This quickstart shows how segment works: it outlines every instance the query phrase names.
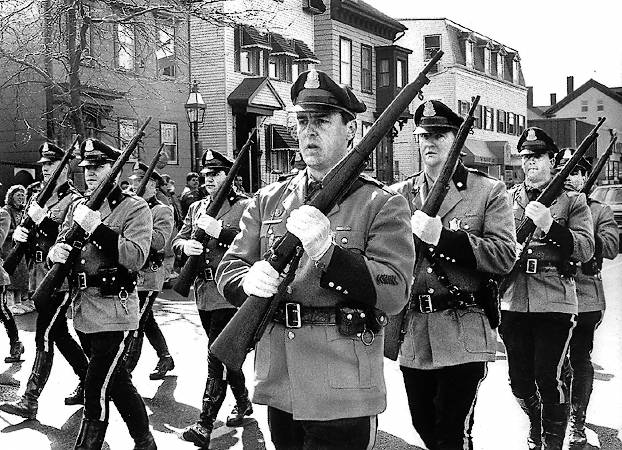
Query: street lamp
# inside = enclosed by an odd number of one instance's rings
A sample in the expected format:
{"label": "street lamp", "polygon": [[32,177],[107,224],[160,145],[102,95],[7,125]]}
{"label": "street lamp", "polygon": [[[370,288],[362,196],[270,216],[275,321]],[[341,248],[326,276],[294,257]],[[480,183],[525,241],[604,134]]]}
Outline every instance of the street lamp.
{"label": "street lamp", "polygon": [[197,172],[199,166],[198,161],[201,156],[200,153],[200,145],[198,132],[199,128],[199,124],[203,124],[206,106],[201,95],[198,90],[198,82],[194,79],[188,99],[184,106],[186,111],[187,120],[191,131],[191,171]]}

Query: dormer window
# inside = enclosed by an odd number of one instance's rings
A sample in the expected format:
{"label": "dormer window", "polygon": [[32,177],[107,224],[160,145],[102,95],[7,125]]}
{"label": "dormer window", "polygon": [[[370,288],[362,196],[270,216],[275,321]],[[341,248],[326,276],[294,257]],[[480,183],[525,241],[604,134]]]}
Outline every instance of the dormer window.
{"label": "dormer window", "polygon": [[517,54],[516,54],[513,59],[513,83],[515,84],[519,84],[520,59],[519,55]]}
{"label": "dormer window", "polygon": [[465,44],[466,54],[465,62],[467,67],[469,68],[473,68],[474,66],[474,52],[475,44],[471,38],[467,39]]}
{"label": "dormer window", "polygon": [[497,54],[497,74],[498,78],[503,79],[505,79],[505,57],[506,53],[504,49],[501,49]]}
{"label": "dormer window", "polygon": [[489,41],[488,43],[484,49],[484,70],[486,74],[491,75],[493,74],[493,66],[492,64],[493,56],[492,54],[493,46]]}

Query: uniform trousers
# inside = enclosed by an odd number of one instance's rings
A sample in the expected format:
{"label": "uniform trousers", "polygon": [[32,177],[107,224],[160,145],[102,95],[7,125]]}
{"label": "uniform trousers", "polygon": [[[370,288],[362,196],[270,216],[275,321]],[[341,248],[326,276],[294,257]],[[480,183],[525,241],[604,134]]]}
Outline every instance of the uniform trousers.
{"label": "uniform trousers", "polygon": [[603,311],[586,312],[579,313],[577,319],[577,324],[572,334],[569,352],[570,362],[572,369],[572,387],[571,392],[572,400],[572,404],[585,408],[588,405],[590,396],[592,391],[594,372],[593,366],[591,360],[591,353],[593,349],[594,337],[595,330],[602,321]]}
{"label": "uniform trousers", "polygon": [[131,377],[123,365],[122,359],[126,346],[127,331],[112,331],[92,333],[83,333],[78,331],[78,336],[89,359],[88,369],[85,381],[85,392],[84,415],[86,419],[108,422],[109,414],[109,399],[111,399],[128,427],[130,435],[136,440],[144,437],[149,431],[149,425],[147,413],[142,399],[132,384]]}
{"label": "uniform trousers", "polygon": [[[216,339],[236,312],[236,308],[226,308],[209,311],[198,310],[200,319],[207,336],[210,345]],[[245,385],[245,378],[242,371],[234,371],[228,370],[225,377],[225,367],[208,349],[208,378],[219,379],[226,379],[230,385],[242,387]]]}
{"label": "uniform trousers", "polygon": [[449,450],[472,449],[471,431],[473,424],[473,414],[478,389],[480,384],[486,376],[487,368],[485,362],[472,362],[463,364],[436,369],[424,370],[400,366],[403,375],[413,426],[429,450]]}
{"label": "uniform trousers", "polygon": [[14,342],[19,340],[18,331],[16,323],[13,315],[10,310],[8,306],[8,301],[7,294],[5,286],[0,286],[0,320],[3,324],[7,332],[10,342]]}
{"label": "uniform trousers", "polygon": [[160,328],[155,319],[152,308],[159,292],[160,291],[138,291],[140,307],[139,333],[145,332],[144,334],[156,352],[159,358],[169,355],[169,350],[165,339]]}
{"label": "uniform trousers", "polygon": [[362,450],[374,448],[377,431],[377,416],[368,416],[321,421],[317,420],[294,420],[293,415],[279,409],[268,406],[268,422],[271,434],[271,438],[276,450]]}
{"label": "uniform trousers", "polygon": [[511,389],[516,397],[523,399],[527,399],[539,393],[542,403],[553,404],[563,404],[569,401],[568,395],[569,387],[563,373],[564,360],[568,350],[572,333],[576,320],[576,315],[565,313],[548,312],[538,313],[529,313],[509,311],[502,311],[502,318],[499,330],[506,349]]}
{"label": "uniform trousers", "polygon": [[81,347],[70,334],[67,325],[66,313],[71,303],[71,299],[68,292],[58,291],[51,296],[48,304],[44,305],[38,305],[38,315],[36,321],[36,326],[35,341],[37,350],[53,354],[54,344],[58,347],[59,351],[68,362],[80,380],[84,380],[87,371],[88,363],[87,359]]}

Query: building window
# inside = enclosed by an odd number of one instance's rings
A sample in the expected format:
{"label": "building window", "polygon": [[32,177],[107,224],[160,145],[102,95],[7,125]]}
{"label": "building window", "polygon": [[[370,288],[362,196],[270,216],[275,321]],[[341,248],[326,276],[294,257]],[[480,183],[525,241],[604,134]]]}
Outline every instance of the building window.
{"label": "building window", "polygon": [[505,133],[507,131],[506,128],[506,112],[502,110],[498,109],[497,112],[497,132],[501,133]]}
{"label": "building window", "polygon": [[466,66],[469,68],[473,68],[474,64],[474,42],[467,40],[466,43]]}
{"label": "building window", "polygon": [[175,35],[176,31],[174,19],[167,18],[157,19],[157,46],[155,54],[156,56],[158,76],[172,77],[176,77],[175,44]]}
{"label": "building window", "polygon": [[309,70],[308,66],[310,64],[303,62],[292,63],[292,80],[296,80],[299,76],[302,73]]}
{"label": "building window", "polygon": [[345,85],[352,86],[352,41],[346,38],[340,37],[340,83]]}
{"label": "building window", "polygon": [[519,84],[520,80],[519,73],[520,75],[520,60],[517,55],[516,55],[513,60],[513,83],[515,84]]}
{"label": "building window", "polygon": [[408,82],[407,65],[405,61],[401,59],[396,60],[397,65],[396,78],[396,88],[402,88]]}
{"label": "building window", "polygon": [[604,101],[602,99],[598,99],[597,101],[596,110],[599,111],[604,111]]}
{"label": "building window", "polygon": [[517,134],[516,133],[516,128],[515,123],[516,121],[515,114],[510,112],[507,115],[507,130],[508,134],[513,135]]}
{"label": "building window", "polygon": [[484,107],[484,126],[485,130],[493,131],[494,129],[494,112],[493,108],[488,107]]}
{"label": "building window", "polygon": [[369,93],[373,93],[372,82],[372,47],[365,45],[361,45],[361,91]]}
{"label": "building window", "polygon": [[160,143],[165,144],[164,151],[166,152],[168,164],[178,164],[178,127],[176,123],[172,123],[160,122]]}
{"label": "building window", "polygon": [[[424,37],[424,62],[428,62],[441,48],[441,35],[429,35]],[[438,72],[438,63],[431,68],[430,73],[434,73]]]}
{"label": "building window", "polygon": [[260,75],[259,65],[259,51],[255,49],[246,49],[240,51],[240,72],[247,74],[256,75]]}
{"label": "building window", "polygon": [[389,59],[381,59],[380,62],[379,85],[379,87],[386,87],[390,85],[390,63]]}
{"label": "building window", "polygon": [[135,55],[136,51],[134,27],[133,24],[117,24],[116,29],[115,50],[116,68],[132,72],[135,68]]}
{"label": "building window", "polygon": [[274,80],[287,81],[292,81],[292,64],[291,59],[285,56],[268,56],[268,76]]}
{"label": "building window", "polygon": [[458,103],[458,114],[464,118],[466,118],[469,112],[470,107],[470,103],[459,100]]}
{"label": "building window", "polygon": [[[363,170],[369,171],[373,171],[374,169],[374,153],[376,152],[372,152],[369,156],[366,161],[365,169]],[[368,122],[362,122],[361,125],[362,134],[361,137],[364,137],[372,126],[372,124]]]}
{"label": "building window", "polygon": [[488,46],[486,46],[484,50],[484,70],[486,74],[491,75],[492,73],[492,49]]}
{"label": "building window", "polygon": [[521,135],[524,132],[525,128],[525,116],[521,115],[517,115],[518,118],[517,123],[518,121],[517,135]]}
{"label": "building window", "polygon": [[481,105],[476,106],[474,127],[478,129],[482,129],[483,127],[483,109]]}
{"label": "building window", "polygon": [[[138,122],[136,119],[118,118],[118,141],[120,149],[124,149],[136,133],[138,129]],[[129,160],[131,161],[135,161],[139,159],[140,149],[140,143],[132,154]]]}
{"label": "building window", "polygon": [[500,51],[497,55],[497,74],[498,78],[503,79],[505,79],[505,58],[504,56]]}
{"label": "building window", "polygon": [[582,100],[581,103],[581,112],[588,112],[589,108],[588,107],[588,101],[586,100]]}

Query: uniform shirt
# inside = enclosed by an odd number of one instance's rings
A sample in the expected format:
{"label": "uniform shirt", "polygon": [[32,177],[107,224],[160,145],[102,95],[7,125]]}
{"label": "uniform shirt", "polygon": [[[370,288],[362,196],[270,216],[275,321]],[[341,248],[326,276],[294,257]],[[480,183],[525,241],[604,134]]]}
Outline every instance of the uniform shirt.
{"label": "uniform shirt", "polygon": [[[436,252],[444,261],[441,265],[447,274],[450,282],[465,292],[478,292],[492,274],[499,275],[508,273],[514,264],[516,241],[511,208],[507,205],[505,184],[480,172],[468,169],[459,163],[449,184],[449,190],[438,213],[443,223],[443,228]],[[492,330],[483,309],[479,307],[469,307],[465,309],[450,309],[427,314],[410,309],[406,316],[406,335],[401,347],[399,363],[404,366],[420,369],[433,369],[476,361],[493,361],[496,353],[496,332]],[[414,273],[415,284],[412,289],[414,301],[418,299],[417,294],[447,295],[448,291],[432,270],[428,259],[422,257]],[[412,212],[420,209],[432,183],[422,172],[392,187],[407,198]]]}
{"label": "uniform shirt", "polygon": [[[147,201],[151,212],[153,225],[150,249],[150,253],[163,253],[165,246],[173,231],[174,222],[173,213],[170,207],[162,203],[155,196]],[[147,262],[139,272],[137,287],[138,291],[161,291],[165,278],[165,269],[164,265],[160,263],[156,270],[152,270],[152,264],[149,257]]]}
{"label": "uniform shirt", "polygon": [[[95,275],[99,269],[123,266],[133,273],[139,271],[146,261],[150,246],[152,230],[152,215],[145,200],[130,193],[125,193],[116,185],[99,209],[103,223],[93,232],[72,269],[74,274],[84,272],[89,275]],[[135,288],[128,296],[126,306],[127,312],[118,295],[102,296],[99,287],[89,287],[79,291],[73,305],[74,329],[86,333],[133,330],[138,328],[138,297]],[[81,199],[71,205],[56,242],[62,242],[73,224],[73,212],[78,204],[86,202],[86,199]]]}
{"label": "uniform shirt", "polygon": [[[238,194],[232,192],[229,197],[224,203],[216,216],[216,220],[222,220],[222,230],[219,239],[211,241],[205,254],[206,266],[212,269],[212,274],[216,273],[216,268],[224,253],[240,230],[239,225],[240,219],[250,200],[247,196]],[[234,308],[217,290],[215,280],[207,280],[203,277],[197,277],[194,284],[195,297],[198,309],[206,311]],[[200,216],[204,214],[211,203],[211,198],[208,197],[192,204],[185,218],[183,226],[172,242],[172,247],[176,254],[182,255],[184,242],[192,237],[197,229],[196,223]]]}
{"label": "uniform shirt", "polygon": [[[588,261],[594,253],[594,241],[592,217],[584,195],[573,191],[563,191],[553,202],[549,208],[554,221],[546,236],[541,229],[536,229],[528,248],[523,250],[528,258],[530,254],[546,254],[548,259],[571,260],[582,262]],[[503,296],[501,307],[505,310],[521,312],[554,312],[576,314],[578,310],[575,281],[572,277],[561,276],[556,268],[545,268],[534,274],[528,274],[516,265],[508,279],[508,287]],[[521,183],[513,187],[509,192],[509,197],[514,213],[516,229],[525,218],[525,208],[529,202],[525,185]]]}
{"label": "uniform shirt", "polygon": [[[380,183],[367,177],[360,177],[349,194],[327,214],[335,244],[322,259],[328,262],[323,269],[303,254],[291,286],[289,300],[307,306],[335,306],[344,301],[351,301],[375,307],[393,315],[406,305],[412,279],[414,248],[410,227],[408,206],[405,199]],[[271,323],[257,345],[255,356],[256,383],[253,402],[271,406],[293,414],[295,420],[327,420],[380,414],[386,408],[386,392],[383,374],[383,354],[384,336],[381,332],[368,347],[359,338],[340,335],[335,326],[303,326],[298,329],[287,329],[281,324]],[[247,298],[241,286],[243,277],[253,263],[260,260],[276,239],[286,234],[286,221],[291,211],[305,203],[307,172],[303,170],[295,176],[272,184],[258,191],[240,222],[241,231],[223,258],[217,272],[218,288],[231,303],[238,304]]]}
{"label": "uniform shirt", "polygon": [[[596,246],[595,255],[602,263],[602,258],[613,259],[618,255],[619,243],[618,227],[615,221],[613,212],[609,206],[592,199],[588,199],[593,221]],[[578,299],[578,313],[605,310],[605,300],[604,291],[601,274],[591,275],[587,275],[583,273],[582,269],[579,269],[575,277],[576,287]]]}

